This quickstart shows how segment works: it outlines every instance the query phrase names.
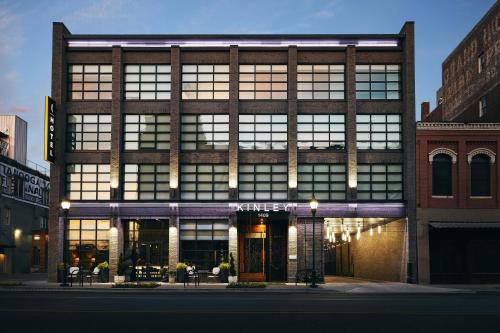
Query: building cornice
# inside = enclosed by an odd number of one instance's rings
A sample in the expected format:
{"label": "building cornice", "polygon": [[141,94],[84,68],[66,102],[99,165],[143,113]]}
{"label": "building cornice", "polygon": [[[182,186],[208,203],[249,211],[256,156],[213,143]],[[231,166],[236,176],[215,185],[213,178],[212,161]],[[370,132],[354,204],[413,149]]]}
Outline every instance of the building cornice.
{"label": "building cornice", "polygon": [[444,122],[417,122],[417,130],[500,130],[500,123],[466,123]]}

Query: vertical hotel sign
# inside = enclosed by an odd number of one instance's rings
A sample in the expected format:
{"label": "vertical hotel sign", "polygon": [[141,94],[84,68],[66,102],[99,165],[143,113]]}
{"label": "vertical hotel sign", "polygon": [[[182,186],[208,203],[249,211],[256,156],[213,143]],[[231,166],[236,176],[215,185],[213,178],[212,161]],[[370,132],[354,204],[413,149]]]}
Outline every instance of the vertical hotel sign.
{"label": "vertical hotel sign", "polygon": [[49,162],[54,163],[55,161],[55,122],[56,104],[54,100],[48,96],[45,96],[45,114],[44,137],[44,159]]}

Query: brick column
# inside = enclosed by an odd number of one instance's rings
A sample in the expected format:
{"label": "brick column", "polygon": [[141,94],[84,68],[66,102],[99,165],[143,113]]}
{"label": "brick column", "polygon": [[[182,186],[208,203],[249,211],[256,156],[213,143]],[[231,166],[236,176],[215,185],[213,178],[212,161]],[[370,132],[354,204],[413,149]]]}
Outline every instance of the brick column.
{"label": "brick column", "polygon": [[287,258],[288,262],[287,266],[288,270],[287,281],[290,282],[295,282],[296,275],[298,266],[298,239],[297,220],[296,216],[291,214],[289,219],[288,236],[288,254]]}
{"label": "brick column", "polygon": [[297,200],[297,46],[290,46],[288,49],[288,66],[287,70],[288,74],[288,89],[287,93],[288,103],[288,180],[288,200]]}
{"label": "brick column", "polygon": [[119,257],[120,253],[119,248],[119,234],[117,226],[112,226],[109,232],[109,275],[110,281],[113,281],[113,277],[117,274]]}
{"label": "brick column", "polygon": [[169,237],[168,241],[169,247],[169,270],[175,270],[176,265],[179,260],[179,219],[178,215],[170,216],[169,223]]}
{"label": "brick column", "polygon": [[55,136],[56,140],[55,163],[50,165],[50,176],[51,184],[49,204],[49,209],[48,228],[50,231],[50,235],[48,243],[48,278],[49,282],[56,282],[57,278],[57,267],[58,263],[62,262],[63,255],[63,246],[62,235],[63,223],[60,217],[60,203],[64,195],[65,169],[65,150],[66,134],[65,129],[66,119],[67,83],[66,44],[65,38],[71,34],[62,23],[53,23],[52,50],[52,86],[51,93],[52,97],[56,103],[56,129]]}
{"label": "brick column", "polygon": [[110,176],[111,196],[111,200],[120,200],[122,191],[120,175],[121,161],[122,133],[122,99],[123,101],[122,88],[123,83],[122,76],[122,61],[123,55],[121,47],[117,46],[113,46],[112,51],[112,98],[111,105],[112,127],[112,132],[110,158]]}
{"label": "brick column", "polygon": [[180,52],[180,48],[177,46],[172,46],[171,51],[171,99],[170,118],[171,124],[170,147],[170,160],[169,164],[170,170],[170,200],[179,200],[179,149],[180,123],[180,110],[181,88],[181,75]]}
{"label": "brick column", "polygon": [[239,129],[239,113],[238,109],[239,89],[239,62],[238,57],[239,55],[238,46],[231,45],[230,48],[230,66],[229,107],[229,195],[231,200],[238,200],[238,163]]}
{"label": "brick column", "polygon": [[237,222],[237,218],[236,213],[232,213],[229,219],[229,242],[228,250],[231,255],[232,253],[232,255],[234,259],[235,269],[238,275],[238,264],[239,260],[238,251],[238,241]]}
{"label": "brick column", "polygon": [[347,47],[346,54],[346,90],[347,104],[346,129],[347,133],[346,137],[347,153],[347,162],[348,184],[346,199],[355,201],[357,198],[357,152],[356,129],[356,50],[354,46],[351,45]]}
{"label": "brick column", "polygon": [[455,169],[458,176],[452,185],[453,192],[452,193],[457,199],[458,208],[467,208],[467,200],[470,196],[467,191],[468,187],[469,179],[467,172],[470,167],[467,160],[467,151],[466,142],[463,138],[458,141],[457,160],[456,164],[452,165],[452,170]]}
{"label": "brick column", "polygon": [[404,58],[402,66],[403,70],[402,75],[403,111],[402,116],[404,152],[404,198],[407,202],[408,234],[408,263],[411,268],[408,272],[407,282],[418,283],[417,256],[417,237],[416,214],[416,175],[415,146],[416,142],[415,103],[414,41],[414,22],[406,22],[400,33],[402,37]]}

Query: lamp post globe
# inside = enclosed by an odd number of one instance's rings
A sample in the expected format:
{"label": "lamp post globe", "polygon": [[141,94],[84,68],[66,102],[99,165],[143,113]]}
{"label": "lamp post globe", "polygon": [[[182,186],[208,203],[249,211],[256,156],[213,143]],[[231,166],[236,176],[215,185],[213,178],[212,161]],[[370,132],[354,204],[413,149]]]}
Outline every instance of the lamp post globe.
{"label": "lamp post globe", "polygon": [[317,287],[316,282],[316,262],[315,257],[316,259],[315,250],[315,217],[317,209],[319,204],[317,200],[314,195],[313,196],[310,201],[310,205],[312,216],[313,239],[312,258],[313,263],[312,268],[311,284],[310,286],[311,288],[315,288]]}

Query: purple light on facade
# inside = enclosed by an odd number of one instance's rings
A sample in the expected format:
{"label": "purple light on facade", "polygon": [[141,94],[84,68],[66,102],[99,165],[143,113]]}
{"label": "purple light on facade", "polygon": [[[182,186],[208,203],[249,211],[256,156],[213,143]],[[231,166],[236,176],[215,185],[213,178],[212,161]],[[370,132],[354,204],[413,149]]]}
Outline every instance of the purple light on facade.
{"label": "purple light on facade", "polygon": [[345,47],[349,45],[353,45],[359,47],[397,47],[399,44],[399,40],[390,38],[386,39],[313,39],[284,39],[280,40],[268,39],[223,39],[167,39],[149,40],[133,39],[135,40],[117,39],[104,40],[92,39],[69,40],[67,45],[71,48],[98,47],[110,47],[115,46],[141,48],[149,48],[179,46],[180,47],[228,47],[232,45],[237,45],[241,47],[287,47],[293,45],[300,47]]}

